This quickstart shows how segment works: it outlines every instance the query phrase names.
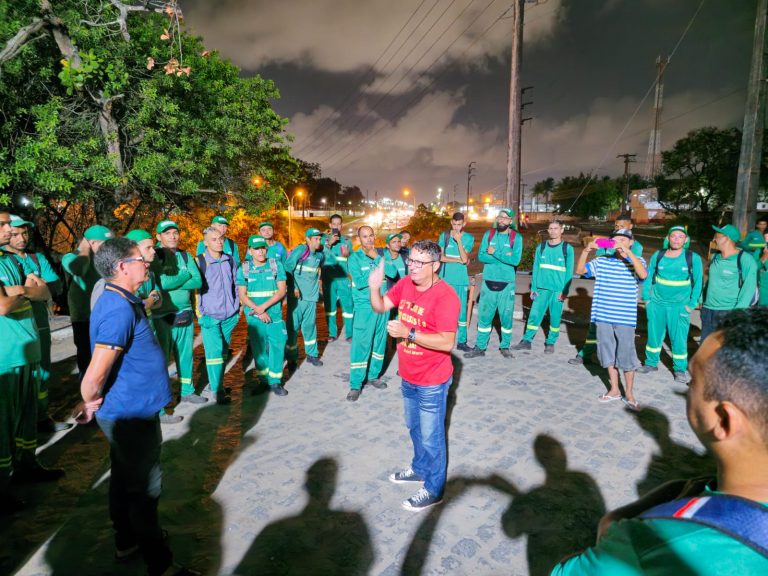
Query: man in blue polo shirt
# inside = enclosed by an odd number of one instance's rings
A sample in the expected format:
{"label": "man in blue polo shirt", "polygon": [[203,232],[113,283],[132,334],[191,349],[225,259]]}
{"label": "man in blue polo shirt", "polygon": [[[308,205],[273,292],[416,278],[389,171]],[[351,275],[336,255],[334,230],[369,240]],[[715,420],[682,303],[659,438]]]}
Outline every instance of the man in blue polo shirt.
{"label": "man in blue polo shirt", "polygon": [[[633,394],[634,373],[640,365],[635,349],[635,330],[637,315],[638,282],[647,277],[645,261],[631,250],[633,235],[630,229],[618,229],[610,234],[615,243],[615,250],[612,255],[596,257],[587,264],[588,254],[598,248],[595,241],[590,242],[580,256],[575,272],[596,279],[590,320],[595,323],[597,331],[597,349],[599,362],[609,372],[610,390],[597,398],[602,403],[621,399],[631,410],[638,410],[639,406]],[[621,394],[619,387],[619,370],[624,373],[625,396]]]}
{"label": "man in blue polo shirt", "polygon": [[81,383],[81,394],[84,401],[74,411],[79,423],[88,422],[95,416],[110,445],[111,474],[109,495],[110,515],[115,532],[116,558],[123,558],[141,549],[150,576],[164,574],[172,566],[172,556],[159,524],[158,504],[161,488],[160,454],[162,438],[158,413],[172,398],[164,354],[147,320],[143,302],[134,294],[148,278],[148,263],[143,260],[136,242],[126,238],[115,238],[105,242],[94,256],[94,266],[107,283],[103,294],[96,303],[91,315],[90,338],[93,347],[91,361]]}

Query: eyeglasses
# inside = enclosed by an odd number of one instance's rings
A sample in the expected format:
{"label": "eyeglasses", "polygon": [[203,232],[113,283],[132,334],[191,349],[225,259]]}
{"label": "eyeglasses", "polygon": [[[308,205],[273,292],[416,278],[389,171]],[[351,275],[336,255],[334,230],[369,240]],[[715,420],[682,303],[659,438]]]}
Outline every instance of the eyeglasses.
{"label": "eyeglasses", "polygon": [[407,262],[408,266],[414,269],[421,269],[424,265],[433,263],[437,261],[437,260],[422,261],[409,258],[408,257]]}
{"label": "eyeglasses", "polygon": [[147,263],[144,257],[138,256],[140,257],[134,257],[122,259],[119,261],[125,263],[136,262],[141,262],[146,264]]}

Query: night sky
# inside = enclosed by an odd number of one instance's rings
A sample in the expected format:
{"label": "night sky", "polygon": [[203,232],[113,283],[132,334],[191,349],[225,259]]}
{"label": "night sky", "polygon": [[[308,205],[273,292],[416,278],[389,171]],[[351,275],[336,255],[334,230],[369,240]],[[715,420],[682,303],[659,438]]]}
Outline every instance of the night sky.
{"label": "night sky", "polygon": [[[454,184],[460,200],[466,195],[467,163],[476,160],[477,168],[472,184],[473,193],[504,193],[509,85],[509,58],[512,23],[509,0],[218,0],[182,1],[187,27],[243,69],[243,75],[259,74],[276,82],[281,95],[274,108],[290,121],[294,155],[320,164],[324,175],[381,195],[397,195],[406,186],[414,191],[418,201],[430,200],[441,186],[452,200]],[[654,81],[656,57],[670,55],[690,23],[690,28],[672,57],[665,76],[662,148],[667,148],[693,128],[742,126],[757,0],[550,0],[526,7],[522,86],[533,86],[524,99],[534,102],[523,113],[534,118],[523,127],[523,179],[530,187],[539,180],[598,169],[598,175],[618,175],[624,170],[617,153],[637,153],[636,171],[642,174],[652,122],[652,90],[632,121],[627,124]]]}

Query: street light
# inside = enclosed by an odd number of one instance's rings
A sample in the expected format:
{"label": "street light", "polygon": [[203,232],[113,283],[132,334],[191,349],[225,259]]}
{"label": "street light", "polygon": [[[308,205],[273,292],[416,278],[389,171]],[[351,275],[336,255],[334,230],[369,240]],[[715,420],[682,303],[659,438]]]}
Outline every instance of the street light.
{"label": "street light", "polygon": [[297,197],[300,199],[302,207],[302,221],[306,220],[305,219],[305,212],[304,208],[305,204],[303,200],[302,199],[304,194],[304,190],[301,188],[299,188],[295,191],[294,198]]}

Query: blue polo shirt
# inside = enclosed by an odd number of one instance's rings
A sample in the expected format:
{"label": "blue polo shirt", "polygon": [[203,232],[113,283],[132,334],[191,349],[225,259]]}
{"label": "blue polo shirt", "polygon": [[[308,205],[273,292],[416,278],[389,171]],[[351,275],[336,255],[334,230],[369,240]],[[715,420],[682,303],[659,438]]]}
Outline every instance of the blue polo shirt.
{"label": "blue polo shirt", "polygon": [[93,348],[105,348],[121,350],[121,354],[113,366],[104,389],[104,399],[98,414],[99,419],[114,420],[134,418],[153,418],[172,399],[165,357],[147,320],[142,301],[134,295],[111,283],[107,283],[104,291],[92,310],[90,325],[90,338]]}

